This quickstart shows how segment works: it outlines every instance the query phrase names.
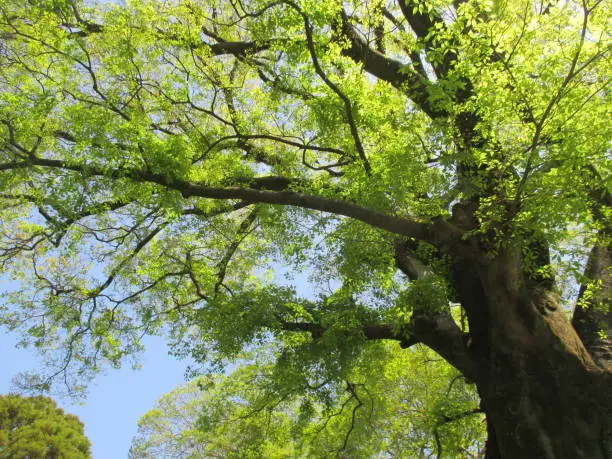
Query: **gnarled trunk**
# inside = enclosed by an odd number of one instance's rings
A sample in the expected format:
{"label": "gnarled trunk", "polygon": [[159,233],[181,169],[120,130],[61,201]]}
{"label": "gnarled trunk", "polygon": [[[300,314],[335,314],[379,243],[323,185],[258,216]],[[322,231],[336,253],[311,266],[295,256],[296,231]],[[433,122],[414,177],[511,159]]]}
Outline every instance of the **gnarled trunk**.
{"label": "gnarled trunk", "polygon": [[492,258],[484,256],[464,258],[456,263],[455,272],[458,295],[467,312],[470,325],[470,337],[469,348],[478,362],[477,385],[487,417],[489,438],[487,445],[487,458],[515,459],[519,458],[548,459],[602,459],[612,457],[612,378],[610,372],[596,365],[551,290],[528,278],[520,269],[520,257],[509,253],[503,253]]}
{"label": "gnarled trunk", "polygon": [[609,395],[604,374],[593,373],[576,368],[559,370],[558,363],[544,354],[537,356],[532,353],[515,353],[511,356],[499,356],[493,364],[488,377],[481,392],[488,422],[495,434],[495,441],[494,448],[487,457],[513,458],[588,459],[611,458],[612,448],[609,420],[611,416]]}

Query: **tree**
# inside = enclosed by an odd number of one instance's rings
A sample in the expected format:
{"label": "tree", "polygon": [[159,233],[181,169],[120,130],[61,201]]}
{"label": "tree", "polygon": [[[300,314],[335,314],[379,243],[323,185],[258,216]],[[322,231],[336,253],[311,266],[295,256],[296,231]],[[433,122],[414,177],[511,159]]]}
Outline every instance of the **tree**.
{"label": "tree", "polygon": [[14,394],[0,395],[0,458],[61,459],[77,459],[90,458],[90,443],[83,431],[83,425],[76,416],[64,413],[52,399],[43,396],[25,397]]}
{"label": "tree", "polygon": [[[331,457],[382,457],[403,457],[426,458],[435,452],[438,457],[479,457],[484,445],[484,426],[476,392],[455,369],[424,347],[416,347],[405,353],[394,343],[378,343],[362,355],[345,382],[326,386],[327,398],[321,398],[314,388],[289,394],[278,389],[287,387],[288,372],[283,371],[281,376],[272,362],[259,361],[255,364],[240,366],[228,375],[212,374],[197,378],[163,396],[154,407],[140,419],[138,433],[132,442],[131,455],[134,459],[148,458],[253,457],[277,458],[298,457],[320,458]],[[300,372],[294,372],[293,377],[299,380]]]}
{"label": "tree", "polygon": [[[54,377],[87,379],[106,362],[115,365],[141,348],[140,337],[149,333],[169,335],[177,354],[188,353],[201,362],[224,361],[245,348],[279,342],[278,366],[299,363],[304,371],[302,390],[328,380],[343,381],[361,354],[381,340],[396,340],[403,349],[423,342],[476,384],[487,421],[487,458],[603,458],[612,455],[611,375],[610,176],[609,162],[607,5],[597,0],[540,3],[517,0],[318,2],[287,0],[91,3],[73,0],[7,1],[1,8],[0,83],[2,266],[25,284],[6,304],[3,321],[48,355],[53,371],[38,383],[46,388]],[[292,273],[311,273],[316,294],[305,299],[264,273],[283,262]],[[462,321],[454,320],[450,306],[460,304]]]}

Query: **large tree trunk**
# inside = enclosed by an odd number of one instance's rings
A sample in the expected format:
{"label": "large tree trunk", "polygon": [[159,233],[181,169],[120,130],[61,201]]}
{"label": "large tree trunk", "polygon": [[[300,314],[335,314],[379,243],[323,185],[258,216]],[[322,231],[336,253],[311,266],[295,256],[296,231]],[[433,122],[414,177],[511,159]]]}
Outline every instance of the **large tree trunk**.
{"label": "large tree trunk", "polygon": [[611,415],[603,376],[577,371],[560,371],[543,356],[536,358],[513,356],[515,362],[495,362],[487,382],[488,387],[482,391],[488,421],[495,435],[495,442],[487,457],[496,458],[535,458],[602,459],[611,457],[612,449],[609,421]]}
{"label": "large tree trunk", "polygon": [[[520,269],[520,255],[503,253],[492,258],[482,255],[465,257],[456,263],[455,273],[458,295],[467,312],[470,325],[470,350],[479,364],[477,384],[487,418],[489,436],[486,458],[519,459],[565,458],[570,459],[597,459],[612,458],[612,380],[610,372],[596,365],[572,326],[551,290],[531,280]],[[472,255],[478,252],[471,244]]]}
{"label": "large tree trunk", "polygon": [[[551,346],[551,340],[536,333],[518,338],[509,336],[502,329],[492,334],[491,352],[486,373],[479,386],[488,420],[495,432],[497,446],[500,458],[578,458],[591,459],[611,457],[612,451],[611,425],[612,411],[609,374],[584,361],[563,340]],[[573,345],[574,338],[569,336],[568,341]],[[511,319],[499,328],[506,328]]]}

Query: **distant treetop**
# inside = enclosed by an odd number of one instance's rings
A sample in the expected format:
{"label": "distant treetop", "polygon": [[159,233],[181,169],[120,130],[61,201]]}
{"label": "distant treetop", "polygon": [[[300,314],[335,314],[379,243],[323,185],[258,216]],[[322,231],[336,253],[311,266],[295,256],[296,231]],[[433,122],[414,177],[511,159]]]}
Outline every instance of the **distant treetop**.
{"label": "distant treetop", "polygon": [[84,427],[80,420],[74,415],[64,413],[51,398],[41,396],[25,397],[14,394],[0,395],[0,458],[61,459],[74,459],[91,458],[90,447],[90,442],[84,433]]}

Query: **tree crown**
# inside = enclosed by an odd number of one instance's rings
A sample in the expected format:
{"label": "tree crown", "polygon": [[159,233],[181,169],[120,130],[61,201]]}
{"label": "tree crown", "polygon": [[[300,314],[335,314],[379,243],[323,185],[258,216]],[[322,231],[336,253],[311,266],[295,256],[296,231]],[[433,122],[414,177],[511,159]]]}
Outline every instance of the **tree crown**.
{"label": "tree crown", "polygon": [[[609,170],[606,154],[611,129],[606,116],[605,5],[599,2],[456,1],[408,2],[267,1],[229,2],[128,2],[124,5],[55,1],[5,2],[0,17],[0,185],[3,226],[0,259],[25,286],[12,294],[2,320],[48,354],[60,348],[64,354],[50,356],[54,375],[71,373],[86,379],[105,362],[114,365],[138,351],[143,333],[168,333],[178,354],[186,351],[200,360],[233,356],[246,346],[280,339],[286,358],[303,358],[305,370],[319,378],[343,378],[370,340],[395,339],[405,347],[423,340],[471,378],[474,368],[464,353],[449,350],[468,330],[452,316],[449,305],[457,302],[457,278],[452,268],[473,248],[480,267],[497,257],[522,261],[509,275],[511,285],[549,288],[555,275],[554,263],[585,255],[583,248],[609,239]],[[276,262],[310,273],[318,294],[305,299],[264,274]],[[28,380],[45,388],[49,380]]]}
{"label": "tree crown", "polygon": [[43,396],[25,397],[13,394],[0,395],[0,457],[5,458],[19,457],[42,458],[81,459],[90,458],[90,443],[83,431],[83,425],[76,416],[64,413],[52,399]]}

